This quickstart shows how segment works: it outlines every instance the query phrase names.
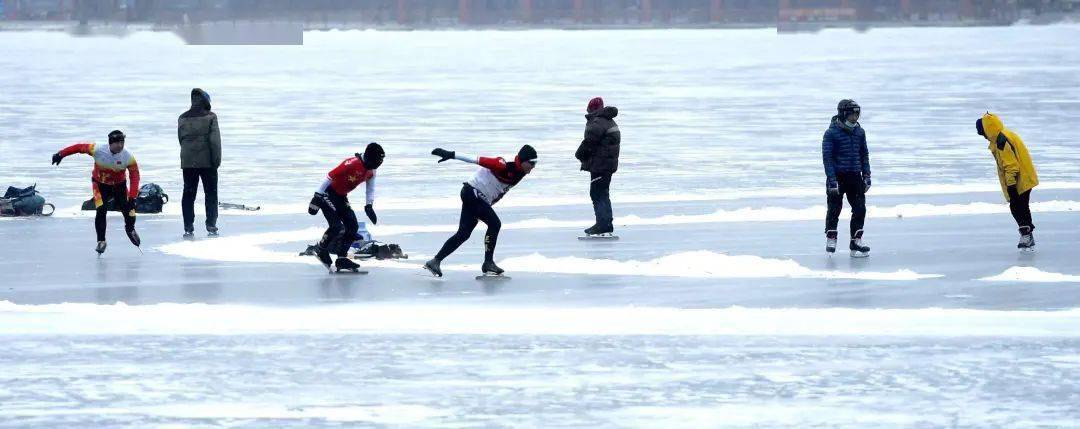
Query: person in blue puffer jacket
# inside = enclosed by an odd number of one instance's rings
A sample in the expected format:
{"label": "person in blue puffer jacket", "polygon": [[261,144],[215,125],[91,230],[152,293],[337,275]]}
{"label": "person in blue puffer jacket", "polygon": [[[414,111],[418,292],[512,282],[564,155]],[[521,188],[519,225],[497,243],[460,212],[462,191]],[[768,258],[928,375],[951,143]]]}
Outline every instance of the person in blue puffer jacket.
{"label": "person in blue puffer jacket", "polygon": [[822,142],[822,153],[826,179],[828,209],[826,219],[827,252],[831,253],[835,252],[838,234],[837,227],[843,204],[843,198],[846,194],[852,212],[850,227],[850,242],[849,247],[852,257],[868,257],[870,248],[862,242],[864,221],[866,213],[865,194],[871,186],[871,173],[865,132],[858,121],[862,110],[854,100],[846,99],[839,102],[836,116],[832,117],[831,124],[824,134]]}

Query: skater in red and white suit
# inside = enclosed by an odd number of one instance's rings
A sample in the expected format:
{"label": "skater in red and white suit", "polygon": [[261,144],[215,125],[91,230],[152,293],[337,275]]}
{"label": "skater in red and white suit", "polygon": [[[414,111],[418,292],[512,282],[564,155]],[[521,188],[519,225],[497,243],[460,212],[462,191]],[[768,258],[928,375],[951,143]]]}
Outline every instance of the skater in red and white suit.
{"label": "skater in red and white suit", "polygon": [[435,257],[425,263],[425,268],[435,276],[442,277],[441,262],[467,240],[479,222],[484,222],[487,226],[485,237],[485,258],[481,270],[486,274],[499,275],[505,272],[494,263],[493,258],[501,223],[492,206],[502,198],[510,189],[521,181],[535,167],[537,160],[537,152],[529,145],[523,145],[513,162],[507,162],[502,158],[491,158],[485,157],[473,158],[440,148],[433,149],[432,154],[440,157],[439,163],[451,159],[480,165],[480,167],[471,179],[464,183],[460,195],[462,202],[462,208],[457,232],[447,240]]}
{"label": "skater in red and white suit", "polygon": [[[134,157],[124,148],[126,137],[119,129],[108,133],[108,145],[103,145],[87,142],[71,145],[52,155],[52,164],[59,165],[65,157],[75,154],[84,154],[92,156],[95,163],[92,173],[92,181],[93,197],[96,210],[95,225],[97,237],[96,251],[100,254],[106,250],[105,238],[107,202],[113,200],[117,209],[121,212],[124,218],[126,232],[131,242],[137,247],[142,243],[135,229],[135,221],[134,200],[138,192],[140,178],[138,166]],[[127,186],[128,176],[130,174],[130,186]]]}
{"label": "skater in red and white suit", "polygon": [[[378,143],[372,142],[367,146],[363,155],[359,154],[346,159],[328,173],[327,177],[315,193],[309,205],[309,214],[316,215],[321,209],[329,227],[323,235],[316,248],[316,255],[322,264],[329,269],[332,263],[339,270],[355,270],[360,266],[347,258],[347,251],[357,238],[358,221],[348,199],[347,195],[361,184],[365,184],[366,198],[365,213],[374,225],[378,221],[373,206],[375,195],[375,171],[384,162],[385,152]],[[337,261],[331,261],[330,252],[338,253]]]}

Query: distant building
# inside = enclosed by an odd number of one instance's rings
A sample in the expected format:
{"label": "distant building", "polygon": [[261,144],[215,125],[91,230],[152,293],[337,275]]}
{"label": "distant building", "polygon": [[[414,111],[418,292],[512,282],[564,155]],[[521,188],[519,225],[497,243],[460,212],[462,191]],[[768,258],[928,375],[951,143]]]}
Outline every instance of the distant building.
{"label": "distant building", "polygon": [[8,19],[33,20],[100,20],[149,22],[165,24],[225,20],[290,20],[318,25],[438,27],[473,26],[567,27],[607,26],[670,27],[769,25],[791,22],[894,22],[918,25],[951,22],[1011,22],[1021,17],[1080,11],[1080,0],[302,0],[0,0],[1,13]]}

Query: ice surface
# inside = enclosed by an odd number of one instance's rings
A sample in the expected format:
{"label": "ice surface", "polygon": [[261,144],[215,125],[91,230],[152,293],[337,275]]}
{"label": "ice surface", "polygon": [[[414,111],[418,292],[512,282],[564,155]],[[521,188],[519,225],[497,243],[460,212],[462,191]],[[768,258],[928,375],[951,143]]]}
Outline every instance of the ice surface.
{"label": "ice surface", "polygon": [[[485,427],[1070,427],[1079,419],[1080,369],[1077,208],[1080,203],[1080,148],[1074,136],[1080,96],[1080,25],[1036,27],[843,30],[779,36],[772,31],[325,32],[307,34],[305,47],[191,47],[164,33],[137,33],[123,39],[72,38],[62,33],[1,33],[0,184],[33,184],[61,209],[52,218],[0,219],[0,427],[309,427],[332,426]],[[377,238],[401,244],[412,260],[365,262],[372,274],[359,277],[329,276],[312,258],[295,255],[322,235],[323,219],[304,213],[309,197],[329,169],[374,139],[388,149],[387,163],[380,169]],[[481,257],[483,227],[444,264],[448,276],[438,282],[416,274],[457,225],[459,185],[475,167],[457,163],[436,164],[428,152],[437,145],[470,154],[511,156],[523,142],[539,148],[541,165],[496,207],[504,223],[496,258],[514,277],[510,282],[487,286],[472,279]],[[874,174],[866,236],[873,250],[868,260],[824,255],[821,136],[840,97],[862,103]],[[89,196],[89,159],[70,157],[58,168],[48,164],[49,155],[74,140],[100,139],[112,128],[125,129],[146,181],[161,184],[172,198],[162,215],[139,216],[145,255],[125,243],[118,217],[110,216],[109,252],[97,259],[89,213],[74,209]],[[212,93],[224,140],[220,200],[263,207],[259,212],[221,211],[222,238],[180,241],[180,178],[174,124],[195,85]],[[582,135],[584,102],[597,94],[618,107],[624,154],[612,186],[619,242],[580,242],[574,238],[592,221],[585,175],[571,156]],[[972,124],[986,110],[994,110],[1029,144],[1043,183],[1032,195],[1039,252],[1022,254],[985,143]]]}

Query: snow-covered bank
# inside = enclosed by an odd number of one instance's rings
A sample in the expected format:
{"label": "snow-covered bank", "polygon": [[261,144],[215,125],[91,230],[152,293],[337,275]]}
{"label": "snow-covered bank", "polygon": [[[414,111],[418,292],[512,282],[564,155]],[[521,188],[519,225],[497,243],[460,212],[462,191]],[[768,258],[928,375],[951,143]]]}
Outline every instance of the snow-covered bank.
{"label": "snow-covered bank", "polygon": [[1034,282],[1041,283],[1064,282],[1080,282],[1080,275],[1074,275],[1050,272],[1047,272],[1034,267],[1011,267],[1000,274],[979,279],[983,281],[1006,282]]}
{"label": "snow-covered bank", "polygon": [[1080,337],[1080,308],[1061,311],[1003,311],[929,308],[923,309],[763,309],[757,308],[689,309],[634,307],[572,308],[462,305],[454,306],[391,304],[320,306],[316,307],[266,307],[239,305],[163,304],[140,306],[81,304],[19,305],[0,301],[0,334],[133,335],[329,334],[334,333],[543,335],[687,335],[866,336],[975,337],[998,336],[1021,337]]}
{"label": "snow-covered bank", "polygon": [[[734,255],[701,250],[676,253],[655,259],[642,261],[624,261],[570,257],[550,257],[535,253],[530,255],[503,259],[500,263],[507,269],[516,272],[558,273],[563,274],[650,276],[712,278],[799,278],[893,280],[914,280],[941,277],[935,274],[920,274],[907,269],[889,273],[867,271],[863,272],[830,271],[812,270],[788,259],[773,259],[750,255]],[[303,241],[317,236],[322,232],[317,227],[303,230],[221,237],[208,242],[182,241],[158,247],[163,253],[197,259],[234,262],[295,263],[313,265],[319,264],[315,258],[291,252],[270,251],[262,247],[270,244]],[[365,261],[364,266],[418,270],[422,261],[373,261]],[[447,265],[442,268],[448,271],[479,271],[479,265]]]}

